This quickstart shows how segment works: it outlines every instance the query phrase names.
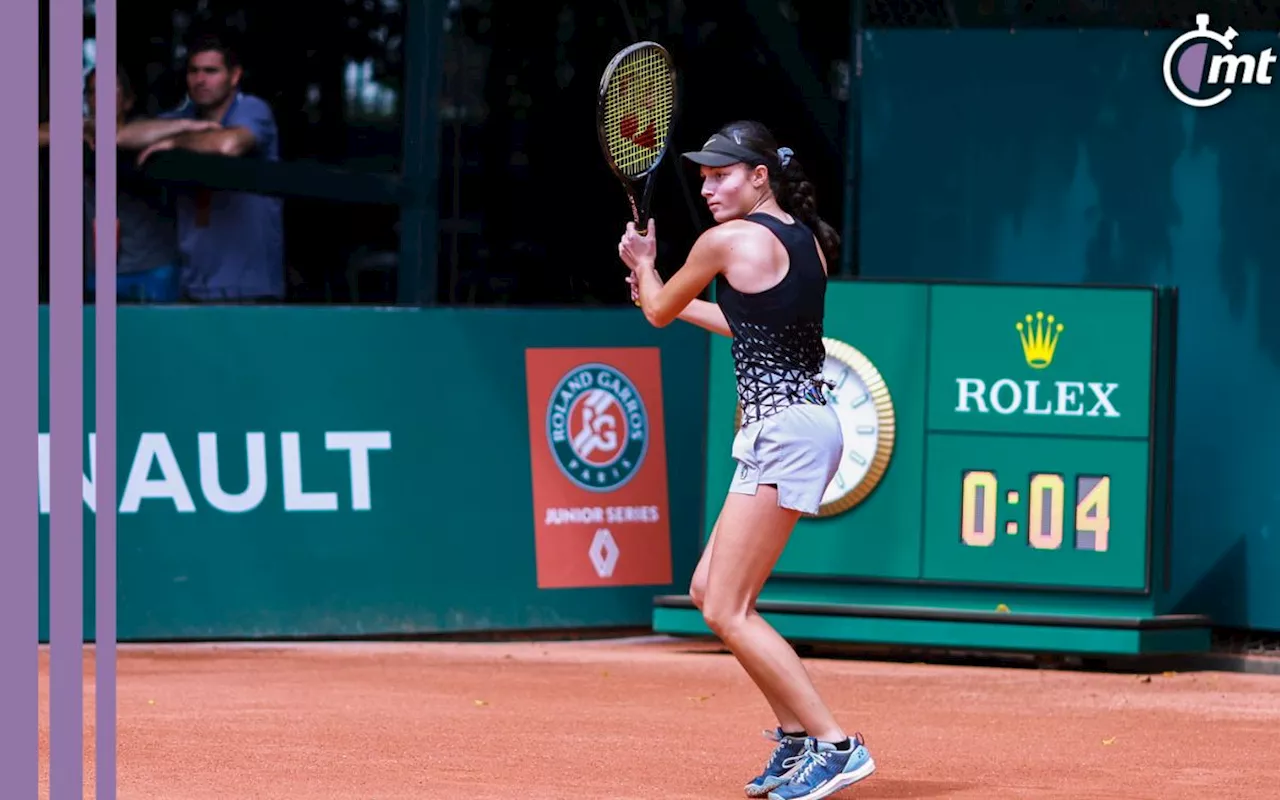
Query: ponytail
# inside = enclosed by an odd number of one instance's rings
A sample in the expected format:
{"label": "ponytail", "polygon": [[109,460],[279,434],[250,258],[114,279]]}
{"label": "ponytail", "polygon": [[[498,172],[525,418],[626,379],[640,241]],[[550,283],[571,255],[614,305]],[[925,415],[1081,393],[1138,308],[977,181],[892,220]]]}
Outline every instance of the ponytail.
{"label": "ponytail", "polygon": [[828,271],[834,272],[839,262],[841,253],[841,238],[837,231],[818,215],[816,188],[807,178],[801,165],[788,148],[778,148],[780,168],[779,173],[771,179],[772,190],[779,204],[785,211],[801,220],[816,236],[827,262]]}

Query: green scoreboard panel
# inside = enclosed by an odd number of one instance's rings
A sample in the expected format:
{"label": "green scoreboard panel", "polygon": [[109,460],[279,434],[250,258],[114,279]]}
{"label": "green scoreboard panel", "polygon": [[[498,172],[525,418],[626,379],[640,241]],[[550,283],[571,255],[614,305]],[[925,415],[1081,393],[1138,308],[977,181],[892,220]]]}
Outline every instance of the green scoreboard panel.
{"label": "green scoreboard panel", "polygon": [[[844,424],[847,465],[828,490],[823,513],[801,521],[775,571],[774,577],[921,584],[1134,594],[1149,594],[1163,539],[1167,477],[1167,405],[1171,391],[1172,295],[1152,288],[857,281],[831,283],[828,298],[828,376],[841,386],[829,395]],[[728,341],[717,337],[712,350],[705,537],[713,527],[733,470],[729,444],[738,422]]]}
{"label": "green scoreboard panel", "polygon": [[925,506],[923,579],[1141,590],[1147,587],[1149,543],[1152,532],[1153,385],[1156,294],[1150,290],[1051,289],[960,286],[934,286],[931,295],[924,485]]}

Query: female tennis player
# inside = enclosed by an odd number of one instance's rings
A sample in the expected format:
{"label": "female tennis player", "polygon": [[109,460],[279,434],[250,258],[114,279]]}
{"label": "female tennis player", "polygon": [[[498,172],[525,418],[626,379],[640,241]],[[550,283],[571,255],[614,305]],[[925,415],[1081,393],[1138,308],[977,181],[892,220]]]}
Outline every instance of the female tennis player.
{"label": "female tennis player", "polygon": [[[731,338],[742,423],[731,448],[738,465],[723,506],[692,580],[690,594],[710,629],[725,643],[766,698],[779,724],[769,736],[779,742],[762,773],[745,786],[747,796],[784,800],[817,800],[871,775],[876,767],[859,734],[850,739],[819,696],[795,650],[755,611],[756,599],[802,513],[815,513],[842,457],[843,441],[836,413],[826,402],[821,375],[826,352],[822,340],[828,264],[838,258],[839,236],[817,214],[814,190],[790,149],[778,147],[769,129],[755,121],[740,121],[725,126],[698,150],[683,156],[700,167],[703,196],[717,224],[699,236],[682,267],[664,284],[655,268],[656,230],[651,220],[643,237],[630,222],[619,244],[619,255],[632,272],[627,278],[649,323],[661,328],[677,318]],[[717,283],[715,303],[696,298],[713,280]]]}

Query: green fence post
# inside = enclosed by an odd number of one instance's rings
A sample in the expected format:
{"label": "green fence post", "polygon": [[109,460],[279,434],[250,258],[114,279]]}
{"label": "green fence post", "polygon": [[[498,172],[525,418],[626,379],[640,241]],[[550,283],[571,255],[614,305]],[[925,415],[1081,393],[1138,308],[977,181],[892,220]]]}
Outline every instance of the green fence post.
{"label": "green fence post", "polygon": [[430,306],[438,303],[438,203],[439,145],[438,102],[442,69],[442,34],[446,0],[408,0],[406,8],[403,146],[403,178],[407,191],[407,199],[401,207],[400,267],[398,273],[398,299],[401,304]]}

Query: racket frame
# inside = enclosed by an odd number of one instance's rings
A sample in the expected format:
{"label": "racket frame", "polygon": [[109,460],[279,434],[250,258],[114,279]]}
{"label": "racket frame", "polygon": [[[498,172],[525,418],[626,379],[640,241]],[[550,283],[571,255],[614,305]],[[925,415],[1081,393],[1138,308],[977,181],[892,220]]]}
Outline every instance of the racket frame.
{"label": "racket frame", "polygon": [[[647,234],[647,220],[653,190],[655,173],[664,160],[670,145],[680,105],[679,74],[670,52],[659,43],[647,40],[630,44],[614,55],[603,71],[598,88],[596,108],[596,126],[598,140],[608,166],[622,184],[627,193],[637,231],[642,236]],[[672,92],[672,111],[659,152],[649,167],[635,176],[628,175],[620,169],[610,151],[605,122],[605,109],[610,80],[619,66],[626,57],[639,50],[653,48],[660,53],[671,76]],[[636,184],[642,181],[644,185],[637,198]]]}

